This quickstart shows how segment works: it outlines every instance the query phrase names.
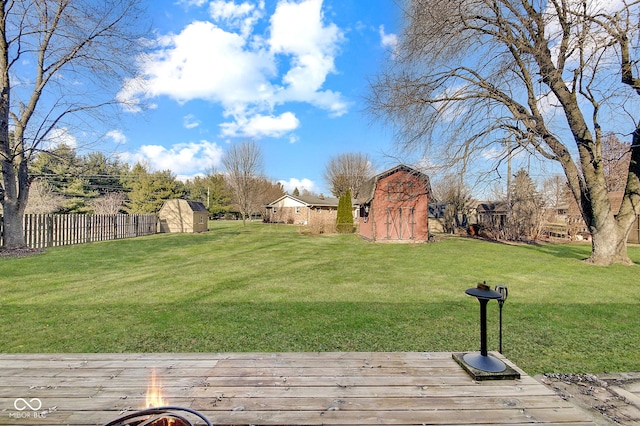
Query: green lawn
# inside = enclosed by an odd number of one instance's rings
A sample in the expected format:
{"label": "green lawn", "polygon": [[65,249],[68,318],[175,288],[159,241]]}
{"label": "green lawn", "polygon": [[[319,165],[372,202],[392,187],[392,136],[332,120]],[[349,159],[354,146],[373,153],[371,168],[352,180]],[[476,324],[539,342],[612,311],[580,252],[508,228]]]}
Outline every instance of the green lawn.
{"label": "green lawn", "polygon": [[[430,244],[371,244],[354,235],[310,236],[299,233],[297,227],[215,221],[210,232],[198,235],[166,234],[140,238],[48,249],[46,253],[25,258],[0,259],[0,352],[25,352],[344,351],[456,351],[479,350],[479,303],[463,292],[481,281],[508,286],[509,297],[504,307],[504,354],[529,373],[627,371],[640,371],[640,266],[595,267],[581,261],[589,255],[589,245],[512,246],[462,238],[446,238]],[[497,350],[498,303],[490,302],[488,309],[489,350]],[[629,247],[630,257],[640,265],[640,246]]]}

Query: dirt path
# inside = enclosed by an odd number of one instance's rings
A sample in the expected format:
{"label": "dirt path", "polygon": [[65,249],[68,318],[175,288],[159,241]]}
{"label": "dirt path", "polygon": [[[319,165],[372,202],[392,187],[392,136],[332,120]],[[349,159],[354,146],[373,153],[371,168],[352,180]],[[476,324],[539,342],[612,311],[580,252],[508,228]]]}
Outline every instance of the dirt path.
{"label": "dirt path", "polygon": [[550,388],[563,398],[589,414],[597,425],[640,425],[640,372],[632,373],[605,373],[596,375],[588,374],[548,374],[536,376],[536,379]]}

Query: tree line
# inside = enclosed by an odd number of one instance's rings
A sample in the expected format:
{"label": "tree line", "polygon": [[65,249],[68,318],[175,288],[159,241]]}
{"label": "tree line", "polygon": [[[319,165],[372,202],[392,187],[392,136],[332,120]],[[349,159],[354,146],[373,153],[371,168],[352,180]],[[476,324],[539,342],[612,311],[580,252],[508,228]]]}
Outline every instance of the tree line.
{"label": "tree line", "polygon": [[[271,181],[259,173],[257,169],[247,175],[246,186],[252,190],[247,203],[247,192],[238,191],[233,176],[212,169],[204,175],[181,181],[169,170],[152,171],[148,165],[141,163],[131,165],[114,157],[109,157],[99,151],[80,156],[74,148],[63,144],[49,151],[38,153],[29,165],[29,174],[32,180],[30,193],[25,213],[68,213],[109,214],[128,213],[132,214],[157,213],[166,199],[181,198],[202,202],[207,208],[210,217],[248,217],[261,214],[265,204],[284,194],[283,185]],[[233,160],[227,159],[227,166],[232,167]]]}

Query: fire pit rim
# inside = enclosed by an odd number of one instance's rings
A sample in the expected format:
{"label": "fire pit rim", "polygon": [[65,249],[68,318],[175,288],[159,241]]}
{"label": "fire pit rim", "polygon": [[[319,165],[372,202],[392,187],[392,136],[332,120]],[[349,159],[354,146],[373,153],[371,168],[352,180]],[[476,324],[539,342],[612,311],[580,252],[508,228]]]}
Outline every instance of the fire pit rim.
{"label": "fire pit rim", "polygon": [[[126,425],[125,421],[139,417],[162,414],[168,413],[170,414],[176,412],[187,412],[199,418],[205,422],[206,426],[212,426],[212,423],[202,414],[195,410],[186,407],[172,406],[163,406],[159,407],[152,407],[126,414],[122,416],[104,424],[103,426],[111,426]],[[181,420],[187,420],[179,416]]]}

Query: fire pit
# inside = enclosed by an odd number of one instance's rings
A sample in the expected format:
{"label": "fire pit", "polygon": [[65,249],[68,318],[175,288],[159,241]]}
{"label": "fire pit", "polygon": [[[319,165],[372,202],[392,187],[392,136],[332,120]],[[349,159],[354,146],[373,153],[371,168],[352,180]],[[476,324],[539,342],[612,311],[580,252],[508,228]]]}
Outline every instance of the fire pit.
{"label": "fire pit", "polygon": [[195,426],[201,423],[191,423],[185,415],[186,413],[203,421],[206,426],[213,426],[206,417],[196,411],[188,408],[167,406],[165,407],[153,407],[128,414],[105,424],[102,426]]}
{"label": "fire pit", "polygon": [[[124,415],[114,420],[104,424],[103,426],[198,426],[203,424],[208,426],[212,426],[208,419],[198,412],[188,408],[167,405],[162,395],[161,389],[162,385],[159,379],[156,379],[155,369],[151,369],[151,378],[147,390],[145,402],[147,408]],[[188,418],[195,418],[198,423],[192,423]],[[205,423],[199,423],[200,419]]]}

